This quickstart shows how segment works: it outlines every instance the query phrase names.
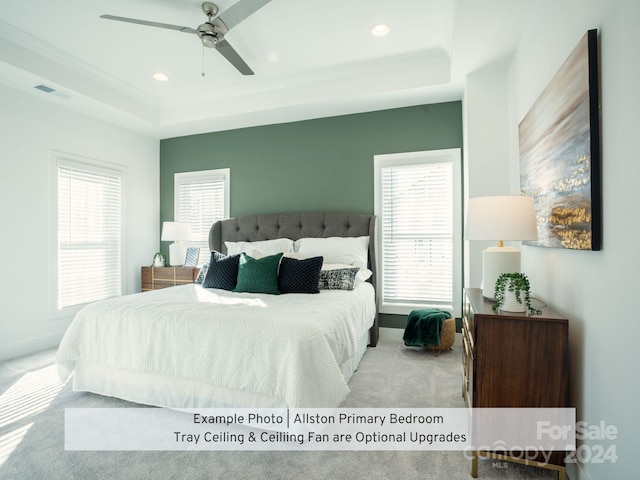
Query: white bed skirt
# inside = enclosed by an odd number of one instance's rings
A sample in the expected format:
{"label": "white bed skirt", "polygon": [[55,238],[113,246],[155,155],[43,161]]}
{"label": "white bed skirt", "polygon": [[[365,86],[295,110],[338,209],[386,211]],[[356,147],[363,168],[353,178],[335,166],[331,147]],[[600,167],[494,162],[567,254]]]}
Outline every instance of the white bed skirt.
{"label": "white bed skirt", "polygon": [[[141,404],[169,408],[280,408],[287,407],[284,399],[260,394],[217,387],[206,383],[178,377],[155,373],[140,373],[108,367],[84,361],[76,361],[73,377],[73,391],[86,391],[106,396],[114,397]],[[356,355],[341,364],[341,372],[347,384],[357,369],[369,343],[369,332],[366,332],[358,343]]]}

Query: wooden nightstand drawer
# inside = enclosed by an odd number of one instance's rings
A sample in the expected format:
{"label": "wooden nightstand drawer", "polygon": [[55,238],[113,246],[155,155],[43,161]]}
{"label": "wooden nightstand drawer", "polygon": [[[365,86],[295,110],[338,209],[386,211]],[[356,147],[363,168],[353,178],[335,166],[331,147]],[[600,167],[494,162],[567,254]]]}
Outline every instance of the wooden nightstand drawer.
{"label": "wooden nightstand drawer", "polygon": [[473,349],[474,343],[473,338],[473,334],[471,324],[468,317],[464,316],[462,320],[462,327],[463,337],[467,336],[466,337],[471,349]]}
{"label": "wooden nightstand drawer", "polygon": [[199,271],[199,267],[142,267],[141,274],[142,291],[155,290],[194,282],[198,275]]}
{"label": "wooden nightstand drawer", "polygon": [[470,408],[472,408],[473,373],[473,350],[472,337],[469,328],[469,323],[466,317],[463,317],[462,330],[462,396],[465,400],[465,404]]}
{"label": "wooden nightstand drawer", "polygon": [[[465,290],[465,303],[462,330],[463,344],[462,367],[462,395],[470,408],[565,408],[569,406],[568,388],[569,378],[568,320],[546,306],[538,315],[493,310],[493,302],[483,297],[480,289],[470,288]],[[560,478],[565,478],[564,451],[556,451],[549,461],[533,452],[527,452],[527,464],[558,471]],[[472,457],[472,477],[478,477],[478,456],[522,463],[519,458],[515,458],[498,451],[475,451]]]}

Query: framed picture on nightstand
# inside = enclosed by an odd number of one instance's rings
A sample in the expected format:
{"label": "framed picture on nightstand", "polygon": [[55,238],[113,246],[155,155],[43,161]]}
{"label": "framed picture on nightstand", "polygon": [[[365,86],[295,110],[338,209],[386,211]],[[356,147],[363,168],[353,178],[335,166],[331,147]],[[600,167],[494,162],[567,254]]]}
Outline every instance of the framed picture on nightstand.
{"label": "framed picture on nightstand", "polygon": [[199,255],[199,248],[188,248],[187,250],[185,262],[184,266],[187,267],[193,267],[197,266]]}

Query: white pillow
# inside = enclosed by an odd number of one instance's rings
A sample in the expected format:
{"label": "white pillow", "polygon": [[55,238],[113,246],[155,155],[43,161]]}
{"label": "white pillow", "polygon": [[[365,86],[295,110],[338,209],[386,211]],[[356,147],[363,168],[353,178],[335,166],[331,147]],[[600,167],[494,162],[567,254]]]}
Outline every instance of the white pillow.
{"label": "white pillow", "polygon": [[336,263],[328,263],[324,260],[322,265],[321,270],[331,270],[347,268],[353,268],[353,265],[348,264]]}
{"label": "white pillow", "polygon": [[279,238],[277,239],[249,242],[242,241],[238,242],[224,242],[227,249],[227,255],[233,255],[241,253],[248,253],[254,250],[257,250],[266,256],[278,253],[293,252],[294,250],[294,244],[293,240],[286,238]]}
{"label": "white pillow", "polygon": [[[263,252],[257,250],[253,250],[245,253],[249,254],[248,255],[255,259],[260,259],[264,257],[269,255],[263,253]],[[285,257],[296,259],[305,259],[306,257],[296,252],[290,251],[292,252],[284,252],[282,256]],[[282,252],[278,252],[276,253],[280,253]]]}
{"label": "white pillow", "polygon": [[322,256],[326,264],[336,263],[340,263],[358,267],[362,269],[366,269],[368,256],[369,236],[362,236],[360,237],[341,237],[319,238],[304,238],[300,239],[295,242],[295,251],[301,254],[309,257]]}

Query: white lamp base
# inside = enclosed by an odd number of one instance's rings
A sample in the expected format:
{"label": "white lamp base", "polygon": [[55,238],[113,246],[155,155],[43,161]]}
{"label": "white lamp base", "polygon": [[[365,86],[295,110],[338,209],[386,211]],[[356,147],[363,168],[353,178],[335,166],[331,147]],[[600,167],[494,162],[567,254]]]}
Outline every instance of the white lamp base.
{"label": "white lamp base", "polygon": [[183,266],[185,262],[187,249],[186,245],[178,243],[172,243],[169,247],[169,262],[170,266]]}
{"label": "white lamp base", "polygon": [[511,247],[490,247],[483,251],[483,262],[482,295],[486,298],[494,300],[495,284],[499,276],[503,273],[520,273],[521,269],[521,253],[518,249]]}

